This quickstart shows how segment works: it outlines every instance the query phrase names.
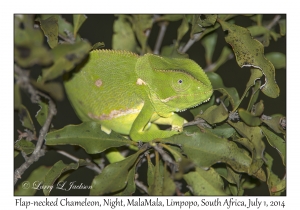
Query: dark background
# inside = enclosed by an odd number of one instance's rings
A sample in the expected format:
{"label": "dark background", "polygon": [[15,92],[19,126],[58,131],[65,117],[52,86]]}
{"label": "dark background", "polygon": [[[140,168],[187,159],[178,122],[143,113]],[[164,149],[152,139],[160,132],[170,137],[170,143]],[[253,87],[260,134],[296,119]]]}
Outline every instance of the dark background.
{"label": "dark background", "polygon": [[[83,24],[78,33],[85,39],[89,40],[92,45],[98,42],[105,42],[105,49],[111,49],[112,44],[113,26],[113,22],[117,17],[111,14],[99,15],[87,14],[88,19]],[[228,87],[235,87],[238,91],[241,98],[245,89],[245,85],[249,79],[250,73],[248,68],[241,69],[237,64],[235,59],[231,59],[219,68],[217,72],[223,79],[224,85]],[[276,70],[276,80],[280,88],[280,96],[275,99],[270,98],[261,93],[259,99],[263,100],[265,108],[264,114],[269,116],[273,114],[280,113],[286,116],[286,69]],[[52,122],[56,130],[70,124],[80,124],[81,122],[76,116],[71,106],[66,98],[62,101],[57,103],[57,114]],[[66,163],[71,163],[71,160],[55,152],[50,151],[37,162],[32,165],[24,174],[22,179],[17,182],[20,183],[26,179],[33,169],[37,168],[40,164],[51,166],[57,161],[62,160]],[[86,168],[80,168],[72,173],[67,179],[69,181],[76,181],[77,184],[82,183],[89,186],[94,176],[94,172]],[[194,60],[205,69],[204,49],[199,40],[187,52],[190,58]],[[266,151],[275,158],[273,172],[281,178],[285,175],[285,168],[282,164],[281,159],[275,149],[271,148],[265,140]],[[177,29],[182,20],[169,23],[162,45],[162,46],[171,45],[177,36]],[[265,48],[265,53],[272,52],[281,52],[286,54],[286,37],[281,37],[276,42],[272,39],[269,46]],[[34,116],[39,109],[39,106],[30,102],[29,94],[22,91],[22,102],[28,108],[38,132],[40,128]],[[218,58],[224,45],[227,45],[224,39],[224,33],[220,27],[217,31],[218,33],[218,39],[213,58],[213,62]],[[79,158],[90,158],[81,148],[66,146],[61,146],[60,148],[69,152]],[[246,190],[245,195],[269,195],[268,189],[266,184],[262,183],[259,187],[252,190]],[[82,190],[65,192],[60,190],[53,190],[50,195],[89,195],[89,190]],[[238,16],[234,18],[236,24],[245,27],[251,26],[253,22],[249,20],[249,17],[243,16]],[[156,23],[152,28],[148,43],[153,50],[159,29]],[[24,130],[19,120],[16,111],[14,117],[15,126],[14,141],[17,140],[18,134],[17,129]],[[19,155],[15,160],[14,169],[18,168],[23,162],[23,158]],[[40,72],[39,68],[32,70],[31,76],[36,79]],[[263,15],[264,20],[270,20],[274,18],[273,14]],[[72,15],[64,15],[67,21],[72,23]],[[187,42],[189,38],[189,31],[181,41]],[[240,106],[247,108],[247,99]],[[36,195],[44,195],[40,189]],[[283,13],[281,16],[282,19],[286,18]],[[141,167],[140,171],[147,168]],[[145,181],[140,175],[140,180]]]}

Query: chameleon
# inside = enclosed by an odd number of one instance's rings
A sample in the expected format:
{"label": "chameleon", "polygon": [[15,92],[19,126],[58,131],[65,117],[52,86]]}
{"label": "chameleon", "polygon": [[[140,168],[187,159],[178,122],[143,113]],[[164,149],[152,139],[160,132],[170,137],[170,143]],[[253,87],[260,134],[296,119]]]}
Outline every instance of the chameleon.
{"label": "chameleon", "polygon": [[[64,84],[68,98],[77,115],[83,122],[88,121],[93,121],[101,124],[101,130],[109,134],[112,130],[118,133],[129,136],[131,140],[135,141],[148,142],[160,138],[168,138],[183,131],[183,124],[187,121],[176,113],[199,105],[209,100],[213,92],[211,83],[207,76],[200,66],[192,60],[187,58],[170,58],[152,54],[149,53],[141,56],[128,51],[116,50],[94,50],[90,52],[86,62],[76,69],[65,79]],[[172,128],[168,130],[161,130],[158,125],[168,125]]]}

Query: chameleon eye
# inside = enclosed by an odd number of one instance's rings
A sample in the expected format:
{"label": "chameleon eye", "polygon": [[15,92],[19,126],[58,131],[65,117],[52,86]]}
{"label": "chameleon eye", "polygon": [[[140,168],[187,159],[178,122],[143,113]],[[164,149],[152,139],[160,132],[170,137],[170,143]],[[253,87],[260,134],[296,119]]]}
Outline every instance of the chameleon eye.
{"label": "chameleon eye", "polygon": [[186,91],[189,87],[191,83],[189,81],[189,76],[181,72],[178,72],[174,73],[173,77],[172,86],[175,91],[178,92]]}

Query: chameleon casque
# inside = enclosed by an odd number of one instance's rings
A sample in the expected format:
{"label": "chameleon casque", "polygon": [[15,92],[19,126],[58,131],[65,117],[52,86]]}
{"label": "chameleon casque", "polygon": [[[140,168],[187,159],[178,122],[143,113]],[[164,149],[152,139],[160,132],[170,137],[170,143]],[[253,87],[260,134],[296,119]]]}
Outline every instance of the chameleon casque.
{"label": "chameleon casque", "polygon": [[[75,71],[65,82],[65,88],[69,99],[78,117],[83,121],[95,121],[101,123],[101,129],[109,134],[111,130],[125,135],[129,135],[132,140],[146,142],[159,138],[166,138],[178,133],[182,132],[184,123],[187,121],[175,113],[194,107],[204,102],[208,101],[213,91],[212,86],[207,76],[198,64],[191,60],[186,58],[168,58],[150,54],[146,54],[142,56],[126,51],[102,50],[95,50],[90,52],[87,62]],[[157,124],[171,125],[171,130],[160,130]]]}

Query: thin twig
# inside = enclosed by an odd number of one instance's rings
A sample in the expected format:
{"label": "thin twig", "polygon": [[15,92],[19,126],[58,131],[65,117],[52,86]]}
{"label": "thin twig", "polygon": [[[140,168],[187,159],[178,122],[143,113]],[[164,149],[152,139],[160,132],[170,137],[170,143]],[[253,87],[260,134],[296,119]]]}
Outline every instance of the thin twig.
{"label": "thin twig", "polygon": [[202,33],[197,33],[196,35],[195,33],[191,39],[189,39],[188,43],[184,46],[182,50],[180,50],[180,53],[186,53],[187,50],[199,39]]}
{"label": "thin twig", "polygon": [[44,98],[48,99],[49,103],[48,115],[46,120],[40,131],[39,135],[35,149],[31,155],[20,167],[15,170],[14,179],[14,184],[16,184],[23,174],[29,167],[32,163],[36,161],[42,156],[45,154],[45,150],[41,150],[41,148],[44,142],[44,138],[50,126],[53,116],[56,115],[56,109],[55,105],[53,101],[50,97],[43,93],[33,88],[29,81],[29,76],[28,72],[25,71],[20,68],[16,65],[15,66],[15,72],[18,76],[18,80],[17,83],[19,83],[22,88],[27,89],[27,90],[31,95],[31,99],[33,103],[38,103],[40,96],[44,97]]}
{"label": "thin twig", "polygon": [[162,42],[163,39],[165,34],[168,23],[169,22],[164,21],[164,22],[159,23],[160,29],[159,34],[157,38],[153,53],[154,54],[159,54],[159,50],[161,46]]}
{"label": "thin twig", "polygon": [[145,185],[140,181],[136,179],[135,182],[136,186],[138,187],[146,193],[148,194],[148,189],[146,185]]}
{"label": "thin twig", "polygon": [[[89,163],[86,167],[94,171],[98,174],[99,174],[103,171],[100,168],[89,159],[87,157],[86,161]],[[70,159],[76,162],[79,162],[79,158],[76,157],[64,151],[60,150],[57,150],[55,151],[62,155],[69,158]]]}
{"label": "thin twig", "polygon": [[266,27],[266,28],[270,30],[280,19],[282,17],[280,15],[276,15],[273,19]]}

